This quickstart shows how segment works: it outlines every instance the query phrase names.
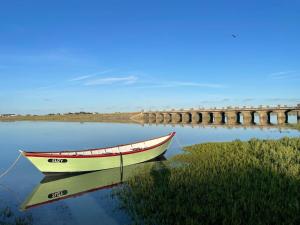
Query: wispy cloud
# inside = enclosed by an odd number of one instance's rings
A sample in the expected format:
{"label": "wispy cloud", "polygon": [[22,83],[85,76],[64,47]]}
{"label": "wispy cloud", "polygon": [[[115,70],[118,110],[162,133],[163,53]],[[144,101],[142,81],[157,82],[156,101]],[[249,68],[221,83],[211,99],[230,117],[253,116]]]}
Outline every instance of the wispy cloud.
{"label": "wispy cloud", "polygon": [[297,71],[291,70],[287,71],[282,71],[273,73],[269,75],[270,78],[278,80],[287,79],[294,78],[298,77],[298,75],[294,73]]}
{"label": "wispy cloud", "polygon": [[[174,88],[187,87],[210,88],[218,89],[221,88],[226,88],[227,86],[223,84],[215,83],[204,82],[182,81],[171,80],[171,81],[162,80],[146,79],[146,80],[141,77],[134,75],[129,75],[119,76],[111,75],[112,69],[93,73],[79,76],[69,79],[66,85],[76,85],[93,86],[116,85],[134,85],[135,88],[150,88],[148,89],[155,88]],[[43,87],[38,88],[40,89],[47,89],[53,87],[53,85]],[[110,74],[105,77],[99,76],[104,74]]]}
{"label": "wispy cloud", "polygon": [[114,84],[125,85],[133,84],[137,82],[138,78],[135,76],[130,75],[132,76],[114,77],[110,77],[100,78],[89,80],[84,83],[84,85],[88,86],[103,85],[110,85]]}
{"label": "wispy cloud", "polygon": [[96,77],[95,76],[104,74],[114,71],[111,69],[102,71],[98,72],[100,71],[93,73],[89,74],[75,77],[69,80],[70,81],[80,81],[85,80],[92,77]]}
{"label": "wispy cloud", "polygon": [[87,79],[91,77],[93,77],[93,75],[83,75],[85,76],[81,76],[70,79],[70,81],[79,81]]}
{"label": "wispy cloud", "polygon": [[208,83],[190,82],[174,81],[170,81],[168,82],[164,82],[153,84],[151,84],[139,87],[140,88],[168,88],[185,87],[195,87],[212,88],[224,88],[225,86],[221,84],[213,83]]}
{"label": "wispy cloud", "polygon": [[225,87],[224,85],[213,83],[206,83],[190,82],[175,82],[171,83],[171,84],[176,87],[177,86],[187,86],[200,87],[215,88],[221,88]]}

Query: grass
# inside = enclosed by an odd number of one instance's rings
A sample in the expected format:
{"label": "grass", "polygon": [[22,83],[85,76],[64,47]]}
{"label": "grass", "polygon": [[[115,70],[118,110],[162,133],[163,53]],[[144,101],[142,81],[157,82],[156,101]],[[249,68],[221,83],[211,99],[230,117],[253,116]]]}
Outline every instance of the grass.
{"label": "grass", "polygon": [[247,224],[251,225],[266,224],[300,224],[300,138],[285,138],[278,140],[259,140],[255,139],[245,142],[237,141],[225,143],[212,143],[195,145],[185,148],[186,153],[174,157],[164,166],[144,169],[126,184],[114,190],[114,196],[119,198],[121,207],[128,212],[135,224],[168,224],[172,225],[181,224]]}
{"label": "grass", "polygon": [[291,127],[292,129],[296,129],[296,130],[300,131],[300,124],[292,124]]}

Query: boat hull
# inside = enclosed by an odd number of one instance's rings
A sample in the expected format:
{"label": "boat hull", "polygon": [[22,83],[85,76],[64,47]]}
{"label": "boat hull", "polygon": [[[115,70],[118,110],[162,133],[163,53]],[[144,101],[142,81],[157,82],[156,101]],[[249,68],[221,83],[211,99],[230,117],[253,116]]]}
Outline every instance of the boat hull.
{"label": "boat hull", "polygon": [[152,147],[153,148],[136,152],[132,152],[123,154],[117,154],[112,156],[90,157],[53,157],[25,156],[35,167],[43,173],[67,173],[78,172],[93,171],[113,168],[131,165],[151,160],[163,154],[167,149],[170,143],[172,138],[170,138],[165,142],[160,145]]}
{"label": "boat hull", "polygon": [[140,170],[145,169],[155,169],[159,166],[164,167],[163,159],[157,161],[153,161],[124,167],[120,168],[115,168],[99,171],[89,172],[81,174],[74,175],[64,174],[60,176],[56,177],[55,176],[45,177],[36,187],[23,203],[20,208],[22,211],[30,208],[38,206],[73,197],[81,196],[81,195],[95,191],[109,188],[113,187],[121,183],[126,181],[130,178],[137,174]]}

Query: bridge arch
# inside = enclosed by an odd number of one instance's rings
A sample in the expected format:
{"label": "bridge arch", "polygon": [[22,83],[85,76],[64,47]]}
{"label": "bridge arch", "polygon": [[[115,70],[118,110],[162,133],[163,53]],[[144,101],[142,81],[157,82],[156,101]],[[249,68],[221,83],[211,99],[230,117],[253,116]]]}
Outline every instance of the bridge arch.
{"label": "bridge arch", "polygon": [[241,124],[242,122],[240,121],[243,121],[243,115],[241,111],[237,111],[236,114],[236,122],[237,124]]}
{"label": "bridge arch", "polygon": [[208,123],[212,124],[213,122],[214,124],[215,120],[213,112],[208,112]]}
{"label": "bridge arch", "polygon": [[224,124],[225,122],[225,112],[221,111],[223,112],[220,112],[221,118],[221,123]]}

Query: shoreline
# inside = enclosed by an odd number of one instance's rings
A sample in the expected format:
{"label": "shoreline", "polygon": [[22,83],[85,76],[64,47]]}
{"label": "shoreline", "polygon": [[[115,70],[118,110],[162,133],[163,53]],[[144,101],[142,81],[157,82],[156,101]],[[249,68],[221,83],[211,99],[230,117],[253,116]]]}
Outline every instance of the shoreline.
{"label": "shoreline", "polygon": [[61,115],[57,114],[51,115],[26,115],[8,116],[4,116],[0,117],[0,122],[21,121],[55,121],[60,122],[58,121],[65,122],[102,122],[123,123],[132,123],[136,122],[133,117],[139,114],[135,112],[131,112],[133,113],[114,113],[92,114],[65,114]]}

